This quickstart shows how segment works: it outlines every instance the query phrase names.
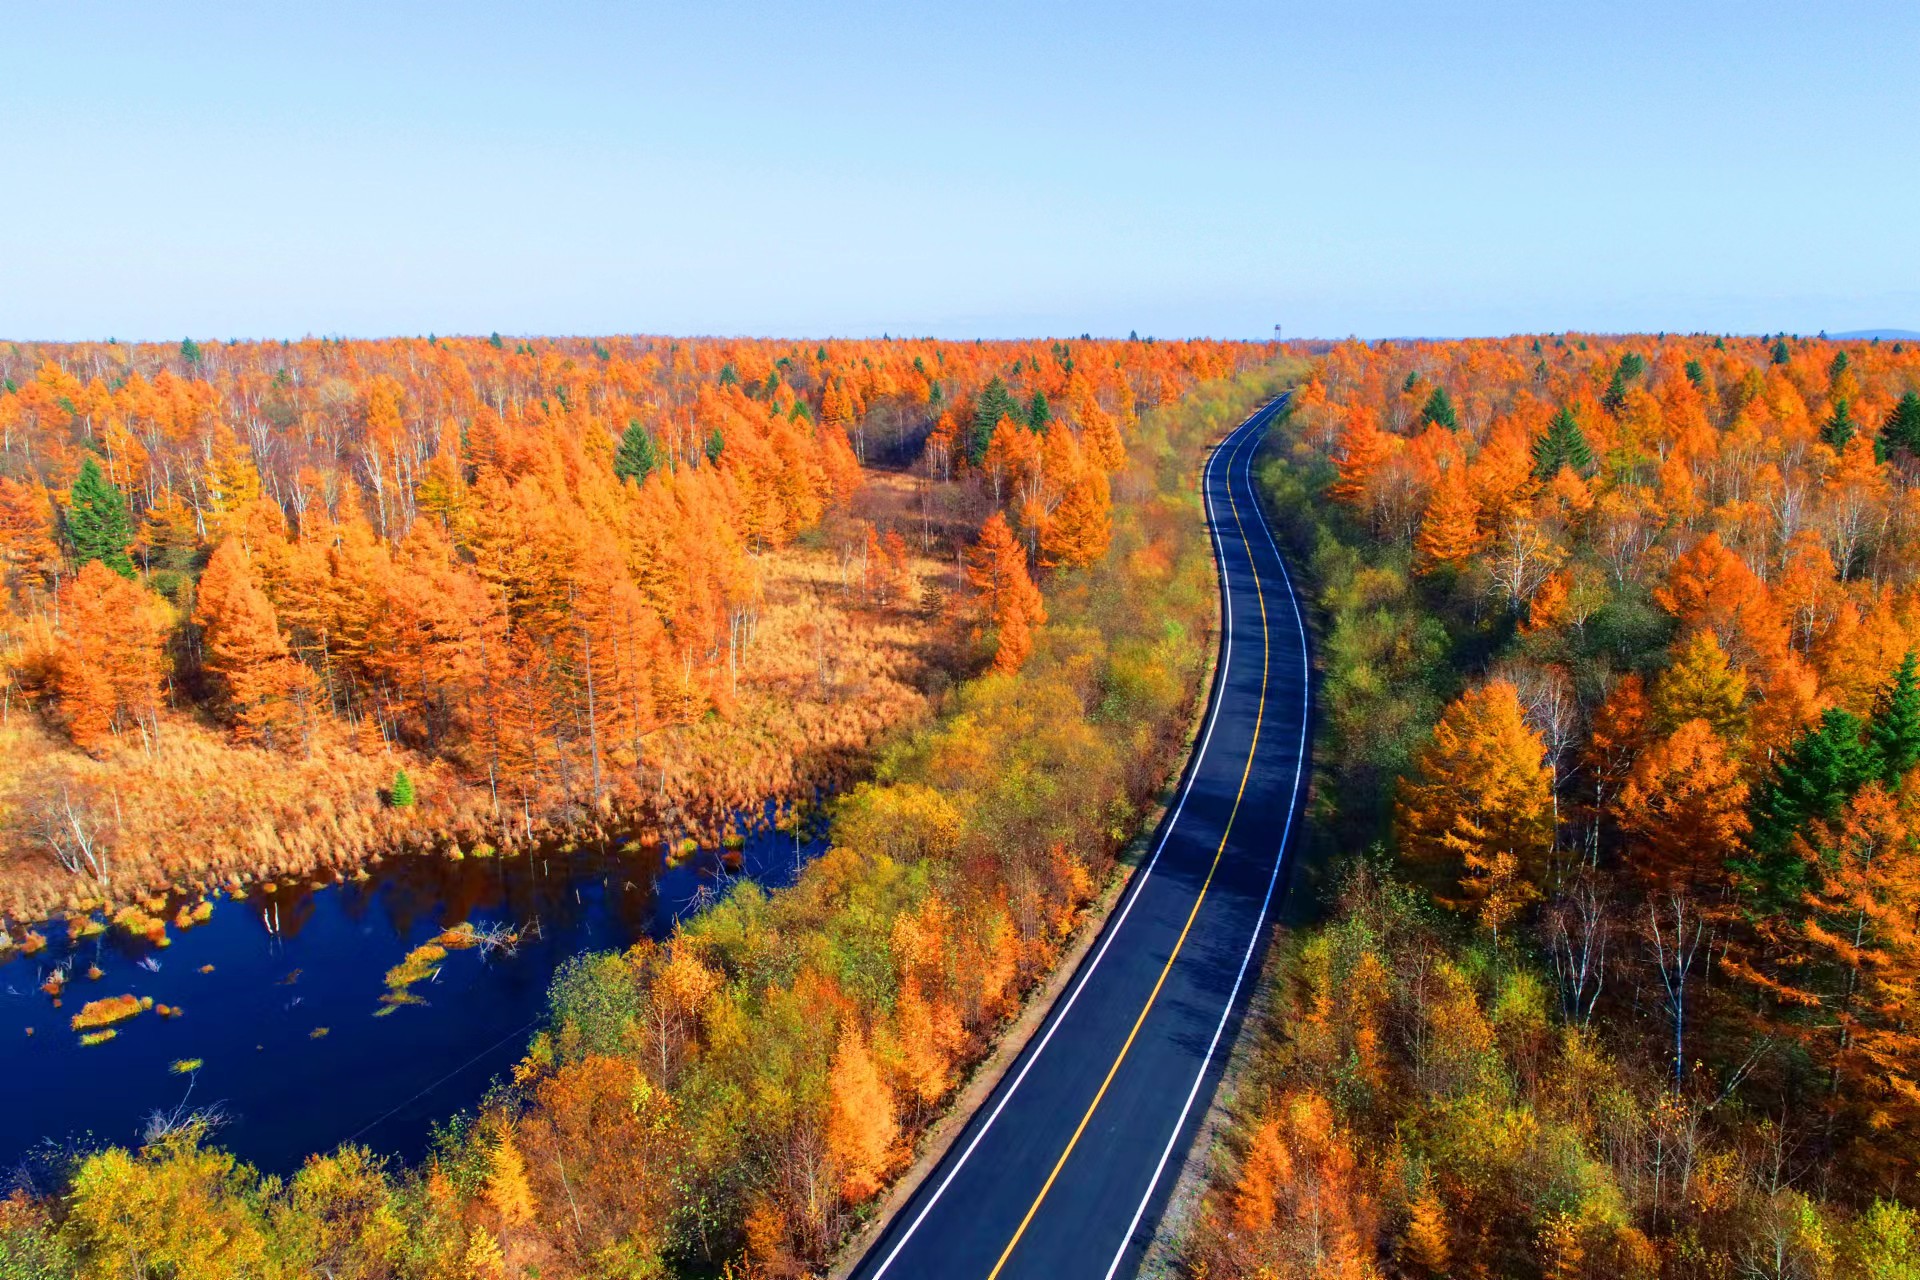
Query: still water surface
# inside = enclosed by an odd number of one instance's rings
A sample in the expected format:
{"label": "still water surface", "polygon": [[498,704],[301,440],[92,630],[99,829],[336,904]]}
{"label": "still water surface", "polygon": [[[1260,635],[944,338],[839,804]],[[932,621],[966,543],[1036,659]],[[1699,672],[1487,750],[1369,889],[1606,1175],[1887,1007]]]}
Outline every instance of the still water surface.
{"label": "still water surface", "polygon": [[[64,925],[48,926],[46,950],[0,962],[0,1168],[26,1173],[78,1145],[133,1144],[155,1111],[216,1106],[225,1118],[216,1140],[267,1171],[290,1172],[308,1155],[350,1141],[411,1160],[427,1150],[433,1125],[475,1104],[521,1055],[544,1014],[549,980],[571,956],[667,935],[675,922],[727,888],[726,864],[711,850],[670,865],[659,846],[630,849],[451,860],[435,855],[388,858],[360,882],[254,890],[240,901],[217,896],[210,920],[186,930],[168,929],[172,944],[162,949],[118,929],[70,943]],[[395,1007],[381,1017],[385,973],[410,949],[463,922],[519,930],[516,954],[450,951],[433,979],[413,989],[426,1003]],[[736,871],[770,888],[786,883],[823,842],[765,829],[747,837]],[[150,1010],[130,1020],[106,1043],[83,1047],[68,1021],[87,1001],[127,993],[184,1011],[169,1020]],[[60,1009],[39,985],[62,964],[71,969]],[[183,1076],[171,1064],[193,1058],[204,1064]]]}

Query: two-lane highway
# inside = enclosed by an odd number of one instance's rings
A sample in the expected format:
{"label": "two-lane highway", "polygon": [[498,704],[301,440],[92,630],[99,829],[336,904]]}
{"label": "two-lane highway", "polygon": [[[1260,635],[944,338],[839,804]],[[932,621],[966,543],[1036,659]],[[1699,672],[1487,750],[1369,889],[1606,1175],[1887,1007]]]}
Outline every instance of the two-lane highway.
{"label": "two-lane highway", "polygon": [[1203,472],[1203,490],[1222,590],[1222,647],[1205,728],[1149,857],[1043,1027],[915,1195],[868,1250],[852,1274],[860,1280],[1107,1279],[1133,1273],[1164,1208],[1179,1166],[1210,1101],[1267,937],[1284,857],[1306,787],[1310,682],[1306,631],[1299,601],[1253,489],[1251,459],[1283,399],[1258,410],[1213,449]]}

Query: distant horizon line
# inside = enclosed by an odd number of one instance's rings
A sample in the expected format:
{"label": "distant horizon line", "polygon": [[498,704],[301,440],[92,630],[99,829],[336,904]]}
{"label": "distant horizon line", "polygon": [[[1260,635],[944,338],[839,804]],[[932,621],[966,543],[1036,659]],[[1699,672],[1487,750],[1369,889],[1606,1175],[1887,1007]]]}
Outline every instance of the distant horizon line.
{"label": "distant horizon line", "polygon": [[76,346],[81,345],[176,346],[186,341],[223,346],[262,345],[325,342],[437,341],[447,339],[474,341],[593,341],[601,339],[662,340],[697,342],[838,342],[861,341],[1016,343],[1045,341],[1152,342],[1208,341],[1260,345],[1357,341],[1368,343],[1426,343],[1499,340],[1548,336],[1565,338],[1704,337],[1844,341],[1920,341],[1920,330],[1889,327],[1834,331],[1653,330],[1549,329],[1452,334],[1412,334],[1364,335],[1284,334],[1278,338],[1200,334],[1167,335],[1130,331],[1127,335],[1043,333],[1016,335],[949,337],[883,331],[879,334],[771,334],[624,330],[564,332],[449,332],[358,334],[310,332],[299,337],[200,337],[122,338],[115,335],[86,338],[46,338],[0,337],[0,341],[13,346]]}

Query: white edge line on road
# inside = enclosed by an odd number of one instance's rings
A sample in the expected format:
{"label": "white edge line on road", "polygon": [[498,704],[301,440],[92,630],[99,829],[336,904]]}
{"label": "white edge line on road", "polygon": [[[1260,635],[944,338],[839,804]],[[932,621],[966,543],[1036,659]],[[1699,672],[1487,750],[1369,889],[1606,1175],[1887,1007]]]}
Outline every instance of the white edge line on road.
{"label": "white edge line on road", "polygon": [[[1219,669],[1220,693],[1210,710],[1204,735],[1176,806],[1149,861],[1128,891],[1126,900],[1092,958],[1080,972],[1064,1004],[1052,1016],[1044,1034],[989,1115],[876,1270],[871,1273],[871,1280],[881,1280],[993,1125],[1072,1008],[1124,924],[1135,902],[1139,899],[1165,845],[1175,831],[1194,781],[1198,778],[1224,698],[1226,679],[1231,666],[1233,639],[1231,581],[1223,566],[1221,573],[1225,643]],[[1271,406],[1258,408],[1214,449],[1203,472],[1202,490],[1217,563],[1223,564],[1223,541],[1218,530],[1206,477],[1218,457],[1228,453],[1227,477],[1230,488],[1232,480],[1231,453],[1239,448],[1238,438]]]}
{"label": "white edge line on road", "polygon": [[[1153,1174],[1106,1273],[1106,1280],[1114,1280],[1141,1220],[1175,1148],[1220,1041],[1262,934],[1293,825],[1305,753],[1307,729],[1310,720],[1311,676],[1303,618],[1285,561],[1279,552],[1253,486],[1250,464],[1248,468],[1248,491],[1288,589],[1301,641],[1303,681],[1301,712],[1301,732],[1296,757],[1296,766],[1283,834],[1277,848],[1265,896],[1232,987],[1206,1053]],[[1231,468],[1227,480],[1232,484]]]}

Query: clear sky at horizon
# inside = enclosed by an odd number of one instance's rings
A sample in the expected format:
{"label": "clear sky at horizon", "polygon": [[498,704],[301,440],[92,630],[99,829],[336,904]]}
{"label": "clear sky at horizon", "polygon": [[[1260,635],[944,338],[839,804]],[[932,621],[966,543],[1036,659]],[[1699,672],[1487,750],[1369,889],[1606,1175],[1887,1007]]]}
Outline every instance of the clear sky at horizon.
{"label": "clear sky at horizon", "polygon": [[1237,336],[1456,335],[1538,330],[1827,331],[1920,325],[1919,5],[1908,4],[1247,4],[696,6],[565,4],[102,5],[82,2],[10,10],[0,91],[7,180],[0,192],[0,338],[360,336],[437,332],[1007,336],[1081,333]]}

